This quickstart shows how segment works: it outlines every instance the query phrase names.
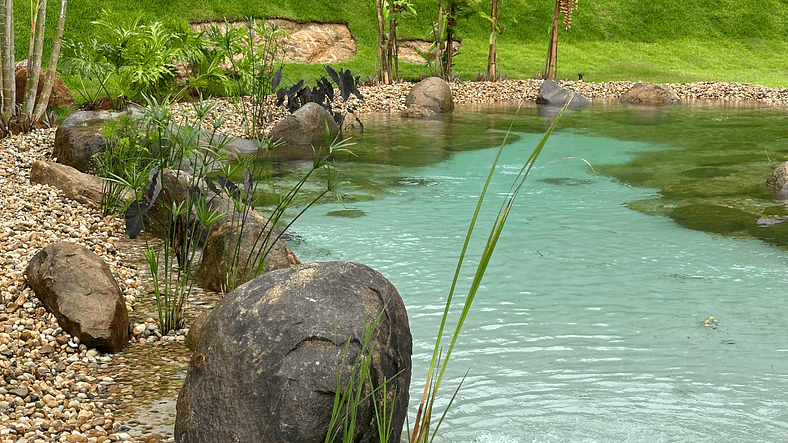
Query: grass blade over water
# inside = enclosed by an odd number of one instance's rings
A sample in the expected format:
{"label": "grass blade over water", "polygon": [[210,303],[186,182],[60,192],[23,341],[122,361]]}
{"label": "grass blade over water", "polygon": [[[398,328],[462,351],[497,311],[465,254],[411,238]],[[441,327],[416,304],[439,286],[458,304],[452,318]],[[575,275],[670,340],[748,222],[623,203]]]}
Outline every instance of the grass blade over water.
{"label": "grass blade over water", "polygon": [[[448,295],[427,376],[424,390],[410,438],[410,443],[425,443],[433,439],[449,407],[445,409],[434,431],[430,430],[432,410],[442,380],[451,355],[490,261],[514,202],[533,166],[571,100],[564,105],[519,172],[511,186],[509,194],[503,203],[493,224],[478,264],[467,296],[464,303],[448,348],[444,357],[441,357],[441,342],[459,277],[477,220],[489,186],[511,129],[511,125],[497,153],[480,196],[468,229]],[[438,367],[440,371],[436,374]]]}

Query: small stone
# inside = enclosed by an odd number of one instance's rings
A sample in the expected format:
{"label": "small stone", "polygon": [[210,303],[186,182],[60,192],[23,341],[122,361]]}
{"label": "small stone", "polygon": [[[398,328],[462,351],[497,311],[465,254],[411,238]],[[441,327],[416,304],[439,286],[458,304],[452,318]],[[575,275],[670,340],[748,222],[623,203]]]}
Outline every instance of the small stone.
{"label": "small stone", "polygon": [[27,397],[29,393],[29,390],[25,387],[19,387],[21,388],[12,389],[9,393],[18,397],[23,398]]}

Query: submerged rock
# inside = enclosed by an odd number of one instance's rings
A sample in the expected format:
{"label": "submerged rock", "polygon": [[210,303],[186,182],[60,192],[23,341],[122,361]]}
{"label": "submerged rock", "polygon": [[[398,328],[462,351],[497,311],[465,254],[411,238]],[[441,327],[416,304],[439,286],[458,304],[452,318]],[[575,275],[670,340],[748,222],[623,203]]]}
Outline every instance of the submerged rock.
{"label": "submerged rock", "polygon": [[[269,152],[270,157],[283,160],[304,158],[311,159],[314,154],[311,146],[324,147],[327,127],[331,140],[339,134],[340,127],[330,114],[319,104],[312,102],[308,102],[291,114],[283,119],[271,130],[270,137],[273,142],[280,141],[287,146],[279,147]],[[288,148],[301,148],[300,150],[286,149]]]}

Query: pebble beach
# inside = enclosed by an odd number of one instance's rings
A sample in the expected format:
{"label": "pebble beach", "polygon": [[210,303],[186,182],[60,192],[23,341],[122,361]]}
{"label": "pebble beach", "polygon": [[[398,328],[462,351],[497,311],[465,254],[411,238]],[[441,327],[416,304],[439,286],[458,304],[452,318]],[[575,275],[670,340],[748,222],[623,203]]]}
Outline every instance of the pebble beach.
{"label": "pebble beach", "polygon": [[[173,402],[188,367],[189,351],[184,348],[185,330],[162,337],[154,320],[148,315],[153,309],[146,289],[151,285],[141,259],[141,244],[126,239],[122,217],[103,217],[97,207],[87,206],[66,198],[56,188],[29,183],[32,162],[50,158],[54,143],[55,129],[45,129],[0,140],[0,265],[3,271],[0,278],[0,442],[106,442],[111,441],[158,442],[172,441],[172,424],[175,418]],[[132,341],[121,353],[103,354],[87,348],[61,329],[53,316],[45,310],[25,281],[24,271],[31,258],[46,245],[61,241],[69,241],[84,245],[106,260],[124,293],[131,317]],[[788,90],[736,83],[700,82],[670,85],[683,102],[756,103],[775,106],[788,106]],[[450,82],[456,105],[536,99],[541,80],[508,80],[497,82]],[[396,113],[405,109],[404,100],[413,84],[400,83],[392,85],[359,86],[364,102],[351,98],[346,105],[358,116],[374,112]],[[594,83],[563,81],[560,85],[598,101],[614,101],[635,83],[631,82]],[[243,128],[238,120],[231,118],[219,132],[233,136],[243,136]],[[200,293],[205,299],[194,301],[190,307],[192,314],[211,305],[220,296]],[[183,104],[172,107],[176,114],[187,114],[189,105]],[[283,118],[288,111],[278,108],[273,119]],[[158,410],[156,401],[165,399]]]}

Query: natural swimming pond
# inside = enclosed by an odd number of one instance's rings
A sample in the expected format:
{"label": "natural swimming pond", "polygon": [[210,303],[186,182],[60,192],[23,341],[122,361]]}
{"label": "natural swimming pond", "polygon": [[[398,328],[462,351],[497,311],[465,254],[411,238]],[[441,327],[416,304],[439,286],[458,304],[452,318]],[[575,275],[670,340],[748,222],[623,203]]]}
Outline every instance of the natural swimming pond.
{"label": "natural swimming pond", "polygon": [[[763,182],[788,154],[788,108],[749,106],[680,105],[661,109],[595,105],[565,114],[520,195],[493,258],[444,381],[443,405],[468,368],[470,373],[435,441],[445,442],[781,442],[788,439],[788,226],[757,227],[758,217],[785,215],[786,209],[773,198]],[[411,412],[414,416],[443,307],[468,223],[501,137],[511,122],[517,139],[505,147],[471,258],[477,256],[503,195],[549,124],[535,106],[525,106],[516,117],[513,105],[460,109],[445,120],[366,119],[366,133],[355,137],[357,158],[339,158],[346,184],[345,203],[313,206],[292,228],[293,248],[301,260],[341,260],[365,263],[380,271],[396,285],[408,308],[414,343]],[[458,295],[468,288],[472,271],[468,266]]]}

